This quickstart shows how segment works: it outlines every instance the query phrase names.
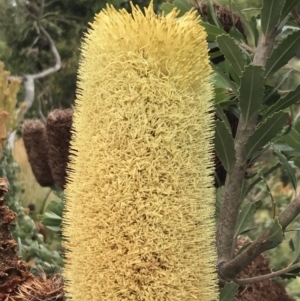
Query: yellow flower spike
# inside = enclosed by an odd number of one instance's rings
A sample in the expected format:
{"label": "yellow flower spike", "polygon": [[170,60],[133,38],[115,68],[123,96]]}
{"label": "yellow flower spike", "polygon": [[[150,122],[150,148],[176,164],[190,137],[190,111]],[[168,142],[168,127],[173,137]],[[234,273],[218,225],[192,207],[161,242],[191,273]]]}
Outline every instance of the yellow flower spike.
{"label": "yellow flower spike", "polygon": [[64,272],[67,295],[74,301],[88,300],[187,301],[191,300],[208,301],[218,300],[216,265],[216,254],[214,243],[215,224],[214,217],[215,192],[213,186],[213,162],[211,153],[213,146],[213,94],[211,68],[209,63],[206,34],[195,12],[190,12],[178,19],[176,10],[166,16],[156,16],[152,3],[144,14],[134,7],[132,15],[123,10],[117,11],[111,6],[97,15],[83,42],[76,104],[73,120],[72,153],[69,165],[68,183],[65,190],[66,199],[63,226],[64,246],[67,250]]}

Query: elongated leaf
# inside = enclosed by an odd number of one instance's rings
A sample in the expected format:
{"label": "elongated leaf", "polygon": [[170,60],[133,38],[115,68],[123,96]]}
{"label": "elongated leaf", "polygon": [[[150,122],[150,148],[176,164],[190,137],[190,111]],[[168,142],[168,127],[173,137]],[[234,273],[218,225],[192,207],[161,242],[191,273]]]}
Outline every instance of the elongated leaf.
{"label": "elongated leaf", "polygon": [[238,76],[241,76],[243,69],[244,71],[244,66],[245,62],[243,54],[240,49],[239,47],[232,38],[227,35],[224,35],[217,37],[217,42],[221,51],[224,55],[227,60],[228,60],[232,67],[234,69]]}
{"label": "elongated leaf", "polygon": [[283,20],[291,11],[299,2],[299,0],[286,0],[282,10],[281,16],[281,20]]}
{"label": "elongated leaf", "polygon": [[283,240],[284,238],[284,234],[281,226],[279,222],[277,216],[272,222],[267,238],[268,241],[271,242],[271,248],[273,248],[280,244]]}
{"label": "elongated leaf", "polygon": [[232,82],[229,77],[227,77],[224,73],[218,66],[214,65],[212,65],[212,69],[214,70],[215,75],[216,85],[217,87],[226,88],[231,88],[236,97],[237,95],[238,97],[238,92],[235,83]]}
{"label": "elongated leaf", "polygon": [[292,263],[293,263],[297,262],[300,258],[300,231],[296,231],[296,237],[294,241],[293,240],[294,252],[293,259]]}
{"label": "elongated leaf", "polygon": [[179,17],[183,15],[187,12],[191,10],[193,7],[190,1],[188,0],[175,0],[173,3],[176,8],[180,10],[180,14],[177,16]]}
{"label": "elongated leaf", "polygon": [[175,5],[171,3],[163,3],[160,8],[162,12],[166,15],[170,13],[175,7]]}
{"label": "elongated leaf", "polygon": [[226,34],[226,33],[223,29],[211,24],[206,22],[202,22],[201,25],[204,27],[207,34],[207,40],[210,41],[215,41],[217,36],[224,34]]}
{"label": "elongated leaf", "polygon": [[283,110],[299,102],[300,100],[300,85],[296,87],[296,89],[290,92],[283,97],[278,100],[274,105],[270,107],[267,113],[267,115],[270,115],[278,111]]}
{"label": "elongated leaf", "polygon": [[278,150],[274,149],[274,151],[276,155],[281,163],[283,168],[286,172],[292,184],[294,189],[296,190],[297,186],[297,181],[296,177],[295,172],[289,163],[286,157]]}
{"label": "elongated leaf", "polygon": [[246,123],[258,112],[261,107],[263,97],[264,93],[264,85],[265,79],[263,75],[264,71],[261,66],[248,65],[250,66],[245,67],[245,71],[242,73],[240,91],[240,104],[242,115]]}
{"label": "elongated leaf", "polygon": [[235,156],[234,141],[232,136],[229,130],[224,122],[217,120],[216,123],[215,145],[216,152],[224,167],[227,171],[228,172],[230,172],[234,164],[236,159]]}
{"label": "elongated leaf", "polygon": [[283,128],[286,123],[289,114],[284,112],[279,112],[274,114],[268,118],[257,128],[252,136],[251,136],[246,144],[245,149],[245,154],[247,158],[249,158],[257,151],[273,139]]}
{"label": "elongated leaf", "polygon": [[296,156],[293,160],[294,164],[299,168],[300,168],[300,155]]}
{"label": "elongated leaf", "polygon": [[222,27],[217,17],[212,4],[210,0],[206,0],[207,8],[208,20],[209,18],[210,22],[212,22],[218,27],[222,28]]}
{"label": "elongated leaf", "polygon": [[224,287],[220,290],[220,301],[233,301],[238,291],[239,286],[236,284],[232,282],[228,283],[226,283]]}
{"label": "elongated leaf", "polygon": [[232,98],[232,95],[228,94],[226,89],[221,88],[216,88],[215,91],[215,100],[216,104],[223,105],[227,106]]}
{"label": "elongated leaf", "polygon": [[262,178],[261,173],[259,174],[261,175],[248,186],[247,190],[243,196],[243,200],[251,190],[260,182],[266,177],[272,173],[274,171],[280,167],[281,165],[282,164],[278,163],[272,167],[268,170],[262,173],[263,177]]}
{"label": "elongated leaf", "polygon": [[235,237],[236,237],[242,233],[250,228],[250,223],[253,219],[255,210],[256,210],[255,205],[252,203],[247,203],[241,210],[239,214],[238,220],[236,226],[235,233]]}
{"label": "elongated leaf", "polygon": [[267,60],[265,67],[266,70],[265,75],[267,77],[274,73],[282,67],[299,51],[300,35],[300,30],[296,31],[295,31],[289,35],[280,42],[278,44],[273,50],[270,56]]}
{"label": "elongated leaf", "polygon": [[276,215],[276,204],[270,188],[267,180],[262,173],[261,175],[260,173],[260,176],[262,179],[264,183],[271,200],[272,210],[272,218],[274,219]]}
{"label": "elongated leaf", "polygon": [[215,105],[216,109],[216,114],[219,119],[225,123],[225,125],[227,128],[230,134],[232,134],[232,132],[230,124],[226,115],[223,110],[220,106],[220,105],[217,104]]}
{"label": "elongated leaf", "polygon": [[262,32],[263,32],[265,36],[269,35],[276,27],[280,22],[281,10],[282,12],[284,1],[282,0],[263,0],[263,5],[261,11],[261,24]]}
{"label": "elongated leaf", "polygon": [[298,151],[300,151],[300,133],[296,131],[294,127],[292,127],[292,128],[289,133],[289,134],[282,137],[281,140],[289,145],[289,146]]}
{"label": "elongated leaf", "polygon": [[[290,75],[292,71],[293,70],[290,70],[284,74],[281,78],[278,84],[274,87],[268,91],[268,93],[264,96],[263,103],[265,103],[277,92],[279,88],[283,83]],[[271,86],[265,86],[265,93],[267,89],[268,88]],[[277,112],[276,111],[269,113],[271,114],[275,112]],[[281,108],[280,110],[282,110]]]}
{"label": "elongated leaf", "polygon": [[231,6],[233,10],[237,13],[240,18],[244,28],[246,32],[247,40],[249,46],[253,47],[256,45],[255,40],[255,35],[253,31],[252,27],[245,16],[240,9],[235,3],[231,2]]}

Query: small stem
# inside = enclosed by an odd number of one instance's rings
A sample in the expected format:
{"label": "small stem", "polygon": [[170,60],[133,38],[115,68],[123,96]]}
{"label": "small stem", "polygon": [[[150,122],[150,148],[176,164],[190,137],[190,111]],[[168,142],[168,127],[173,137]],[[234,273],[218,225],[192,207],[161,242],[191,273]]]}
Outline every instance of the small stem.
{"label": "small stem", "polygon": [[[235,247],[234,237],[236,224],[239,213],[240,200],[242,192],[242,188],[247,165],[247,159],[245,155],[245,146],[250,136],[254,133],[257,123],[258,116],[256,114],[247,124],[242,117],[240,118],[235,139],[236,162],[231,172],[227,174],[224,190],[223,200],[221,205],[216,237],[217,241],[218,263],[220,278],[227,279],[230,274],[230,280],[234,278],[236,274],[233,276],[232,272],[228,270],[229,266],[225,264],[232,260],[232,251]],[[257,47],[253,61],[253,65],[264,66],[268,57],[273,49],[275,44],[275,40],[277,33],[275,29],[270,35],[266,36],[262,34],[260,35]],[[224,269],[224,263],[228,268]]]}
{"label": "small stem", "polygon": [[294,270],[298,268],[300,268],[300,263],[298,263],[288,267],[269,274],[264,275],[251,278],[241,279],[235,279],[234,282],[239,285],[243,285],[256,283],[259,282],[280,276],[284,274]]}

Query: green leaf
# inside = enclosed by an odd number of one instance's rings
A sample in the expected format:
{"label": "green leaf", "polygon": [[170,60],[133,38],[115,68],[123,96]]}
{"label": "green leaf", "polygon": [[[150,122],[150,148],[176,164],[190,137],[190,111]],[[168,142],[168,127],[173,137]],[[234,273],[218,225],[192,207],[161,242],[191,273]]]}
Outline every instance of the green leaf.
{"label": "green leaf", "polygon": [[286,172],[292,184],[294,189],[296,190],[297,186],[297,181],[296,177],[295,172],[292,167],[289,163],[287,159],[279,150],[275,149],[274,150],[274,151],[276,155],[281,163],[283,168]]}
{"label": "green leaf", "polygon": [[[267,92],[268,93],[264,96],[263,103],[268,103],[268,101],[272,96],[277,95],[275,96],[280,95],[277,93],[279,88],[283,83],[290,75],[292,71],[293,70],[290,70],[284,74],[281,78],[279,82],[275,87],[265,85],[265,92]],[[275,111],[270,114],[277,112]]]}
{"label": "green leaf", "polygon": [[44,216],[48,218],[53,219],[61,220],[62,218],[62,217],[52,212],[46,212],[45,211]]}
{"label": "green leaf", "polygon": [[160,8],[162,12],[166,15],[168,15],[175,7],[175,5],[171,3],[163,3]]}
{"label": "green leaf", "polygon": [[228,60],[232,67],[234,69],[238,76],[241,76],[244,69],[245,60],[243,54],[240,49],[239,47],[232,38],[227,35],[222,35],[218,37],[217,38],[217,42],[221,51],[224,55],[227,60]]}
{"label": "green leaf", "polygon": [[294,254],[292,264],[296,262],[300,259],[300,231],[296,231],[296,238],[293,242],[294,250]]}
{"label": "green leaf", "polygon": [[278,100],[275,104],[270,107],[266,114],[269,115],[273,114],[273,113],[278,111],[283,110],[299,102],[300,100],[300,85],[298,85],[295,90],[291,91],[283,97]]}
{"label": "green leaf", "polygon": [[246,123],[260,110],[264,93],[264,87],[265,79],[263,75],[264,71],[261,66],[248,65],[250,66],[245,67],[245,71],[242,73],[240,91],[239,96],[242,115]]}
{"label": "green leaf", "polygon": [[224,88],[215,88],[215,94],[214,92],[215,98],[215,103],[218,104],[222,104],[228,102],[232,97],[232,95],[228,94],[227,90]]}
{"label": "green leaf", "polygon": [[249,229],[249,225],[250,223],[253,219],[256,208],[254,204],[249,202],[247,204],[243,206],[239,214],[238,220],[236,226],[235,233],[235,237],[236,237],[245,231]]}
{"label": "green leaf", "polygon": [[224,287],[220,290],[220,301],[233,301],[238,291],[239,286],[236,284],[232,282],[228,283],[226,283]]}
{"label": "green leaf", "polygon": [[235,156],[234,141],[232,136],[229,130],[224,122],[217,120],[216,123],[215,145],[216,152],[225,169],[229,172],[230,172],[234,164],[236,159]]}
{"label": "green leaf", "polygon": [[222,28],[222,27],[217,17],[212,4],[210,0],[206,0],[207,8],[208,19],[209,21],[214,23],[217,27]]}
{"label": "green leaf", "polygon": [[284,234],[281,226],[277,217],[272,221],[272,222],[271,226],[270,226],[268,234],[266,239],[270,242],[271,242],[271,247],[269,248],[273,248],[280,244],[283,240],[284,238]]}
{"label": "green leaf", "polygon": [[281,20],[283,20],[292,10],[299,2],[299,0],[286,0],[282,10],[281,16]]}
{"label": "green leaf", "polygon": [[300,30],[296,31],[295,31],[286,37],[280,42],[278,44],[273,50],[269,58],[267,59],[265,67],[266,71],[265,73],[265,77],[269,76],[277,71],[286,64],[287,64],[290,59],[294,57],[295,54],[299,51],[300,35]]}
{"label": "green leaf", "polygon": [[190,1],[188,0],[175,0],[173,3],[173,4],[180,12],[181,13],[177,16],[180,17],[182,16],[193,8],[194,8]]}
{"label": "green leaf", "polygon": [[284,112],[279,112],[274,114],[268,118],[257,128],[252,136],[250,136],[245,146],[245,154],[247,158],[249,158],[257,151],[262,147],[264,146],[274,138],[283,128],[286,123],[287,119],[289,116],[289,114]]}
{"label": "green leaf", "polygon": [[222,88],[231,88],[231,89],[235,95],[236,96],[238,96],[238,92],[236,86],[236,84],[231,81],[229,77],[225,75],[223,71],[217,66],[212,64],[212,69],[214,70],[214,74],[216,83],[216,86]]}
{"label": "green leaf", "polygon": [[296,131],[294,127],[292,127],[292,128],[288,135],[283,136],[281,139],[281,140],[289,145],[289,146],[298,151],[300,151],[300,133]]}
{"label": "green leaf", "polygon": [[248,45],[251,47],[253,47],[256,45],[255,40],[255,35],[252,28],[251,24],[250,24],[245,16],[240,9],[236,4],[231,2],[231,6],[232,8],[237,14],[240,18],[246,33]]}
{"label": "green leaf", "polygon": [[207,40],[210,41],[215,41],[217,36],[224,34],[226,34],[226,33],[223,29],[209,23],[205,22],[201,22],[201,25],[204,27],[207,34]]}
{"label": "green leaf", "polygon": [[219,119],[225,123],[225,125],[227,128],[230,134],[232,134],[232,132],[230,124],[226,115],[223,110],[220,106],[220,105],[217,104],[215,105],[216,109],[216,114]]}
{"label": "green leaf", "polygon": [[300,168],[300,155],[298,156],[296,156],[293,160],[294,164],[299,168]]}
{"label": "green leaf", "polygon": [[276,27],[280,22],[280,17],[284,2],[283,0],[263,0],[263,5],[261,11],[261,24],[262,32],[263,32],[265,36],[269,35]]}

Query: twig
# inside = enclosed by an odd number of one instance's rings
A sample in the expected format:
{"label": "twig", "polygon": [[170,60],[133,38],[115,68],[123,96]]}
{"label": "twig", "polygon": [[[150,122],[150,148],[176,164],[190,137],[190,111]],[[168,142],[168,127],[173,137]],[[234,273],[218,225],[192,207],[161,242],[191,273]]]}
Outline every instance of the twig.
{"label": "twig", "polygon": [[[248,248],[231,260],[221,265],[221,274],[223,278],[228,280],[233,279],[258,256],[262,253],[272,248],[274,248],[274,244],[268,240],[269,233],[270,227],[257,237],[257,238]],[[291,202],[279,216],[278,220],[282,228],[283,232],[289,224],[299,215],[300,211],[300,194],[294,198]]]}
{"label": "twig", "polygon": [[271,279],[277,277],[294,270],[298,268],[300,268],[300,263],[298,263],[285,268],[268,274],[255,277],[251,278],[239,279],[232,280],[237,284],[240,285],[251,284]]}
{"label": "twig", "polygon": [[290,70],[294,73],[298,75],[300,75],[300,70],[298,70],[287,64],[287,65],[282,68],[284,70]]}
{"label": "twig", "polygon": [[[244,148],[250,136],[254,133],[257,122],[257,116],[254,116],[247,124],[241,116],[238,126],[235,141],[236,161],[232,171],[227,174],[224,190],[224,192],[217,229],[217,238],[218,266],[219,274],[223,279],[234,278],[236,277],[228,270],[228,266],[225,268],[222,267],[225,263],[231,260],[233,252],[231,251],[236,247],[233,239],[239,212],[240,199],[242,192],[242,188],[247,165],[247,159],[245,156]],[[253,65],[264,66],[267,58],[274,47],[276,35],[275,29],[270,35],[265,36],[261,33],[253,61]]]}
{"label": "twig", "polygon": [[[42,25],[40,21],[42,15],[39,16],[41,17],[37,19],[37,23],[38,27],[43,35],[45,36],[48,41],[50,45],[50,49],[54,56],[55,62],[53,66],[42,71],[38,73],[21,76],[9,76],[9,80],[16,78],[20,79],[23,82],[25,90],[25,97],[24,101],[26,104],[26,108],[22,114],[22,118],[32,106],[35,98],[35,80],[37,80],[48,76],[53,73],[57,72],[61,67],[61,59],[58,51],[53,40],[49,34]],[[44,0],[43,0],[40,8],[43,12],[44,4]],[[10,143],[13,148],[13,142],[10,138]],[[36,19],[29,11],[30,16]]]}

